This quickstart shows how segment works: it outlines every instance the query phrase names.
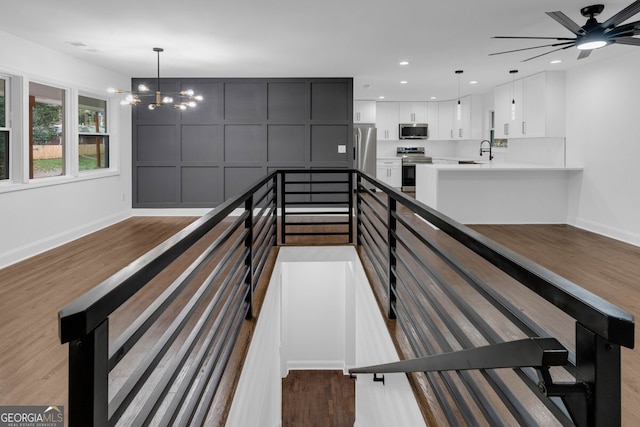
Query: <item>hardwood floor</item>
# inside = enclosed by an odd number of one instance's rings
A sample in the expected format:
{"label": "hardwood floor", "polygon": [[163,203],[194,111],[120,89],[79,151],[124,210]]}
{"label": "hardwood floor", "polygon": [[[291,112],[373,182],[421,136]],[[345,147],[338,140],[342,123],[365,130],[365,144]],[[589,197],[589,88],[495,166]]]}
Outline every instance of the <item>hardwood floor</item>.
{"label": "hardwood floor", "polygon": [[355,381],[341,371],[290,371],[288,376],[282,380],[282,427],[353,427],[355,420]]}
{"label": "hardwood floor", "polygon": [[[640,318],[640,247],[631,245],[566,225],[476,225],[472,228],[503,245],[510,248],[633,314],[636,321]],[[637,349],[622,348],[622,426],[640,426],[640,353]],[[636,324],[635,333],[636,348],[639,342],[639,328]]]}
{"label": "hardwood floor", "polygon": [[67,345],[61,345],[58,336],[58,325],[57,314],[60,309],[193,221],[195,218],[132,218],[42,254],[0,270],[0,405],[67,405],[68,374],[67,369]]}
{"label": "hardwood floor", "polygon": [[[174,218],[133,218],[7,268],[0,270],[0,405],[34,405],[67,404],[67,347],[59,344],[57,318],[59,309],[130,262],[190,223],[194,218]],[[473,226],[473,228],[502,244],[522,254],[631,312],[636,318],[640,313],[640,248],[567,226],[542,225],[508,226]],[[640,413],[636,410],[640,405],[640,353],[636,350],[622,349],[623,371],[622,400],[623,426],[640,425]],[[225,402],[217,402],[206,425],[224,425]],[[415,220],[424,233],[440,240],[439,232]],[[242,333],[241,342],[245,347],[251,336],[250,329]],[[232,374],[221,386],[233,389],[234,379]],[[234,358],[240,367],[243,353],[240,348]]]}

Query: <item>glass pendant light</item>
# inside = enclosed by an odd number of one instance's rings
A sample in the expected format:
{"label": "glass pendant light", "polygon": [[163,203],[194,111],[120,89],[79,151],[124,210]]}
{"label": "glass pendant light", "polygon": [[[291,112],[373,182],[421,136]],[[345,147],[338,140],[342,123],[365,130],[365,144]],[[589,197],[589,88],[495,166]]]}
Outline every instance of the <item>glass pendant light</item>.
{"label": "glass pendant light", "polygon": [[463,70],[456,70],[455,72],[458,76],[458,97],[456,109],[456,117],[458,121],[460,121],[462,117],[462,109],[460,97],[460,81],[461,75],[463,72]]}
{"label": "glass pendant light", "polygon": [[516,116],[516,112],[515,93],[515,74],[518,73],[518,70],[510,70],[510,74],[512,74],[512,94],[511,115],[511,121],[515,120]]}

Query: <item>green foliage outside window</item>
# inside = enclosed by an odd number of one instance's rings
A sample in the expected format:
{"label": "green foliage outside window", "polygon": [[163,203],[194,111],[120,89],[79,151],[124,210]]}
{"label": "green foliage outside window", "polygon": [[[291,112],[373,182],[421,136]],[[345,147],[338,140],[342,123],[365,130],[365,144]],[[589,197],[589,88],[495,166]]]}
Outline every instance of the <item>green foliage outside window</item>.
{"label": "green foliage outside window", "polygon": [[59,105],[36,102],[33,108],[33,144],[42,145],[56,141],[58,136],[60,136],[62,127],[62,107]]}
{"label": "green foliage outside window", "polygon": [[4,127],[6,126],[5,119],[6,115],[5,114],[5,97],[3,96],[0,96],[0,127]]}
{"label": "green foliage outside window", "polygon": [[9,139],[9,135],[8,131],[0,131],[0,180],[7,179],[9,178],[8,173],[9,169],[8,158],[8,152],[9,148],[8,143]]}

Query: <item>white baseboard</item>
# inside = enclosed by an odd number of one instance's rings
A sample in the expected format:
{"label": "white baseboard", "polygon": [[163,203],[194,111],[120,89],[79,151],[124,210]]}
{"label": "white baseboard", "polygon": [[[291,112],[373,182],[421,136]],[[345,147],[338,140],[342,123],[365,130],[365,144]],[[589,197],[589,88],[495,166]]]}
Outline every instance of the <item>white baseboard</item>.
{"label": "white baseboard", "polygon": [[124,220],[130,217],[129,211],[126,211],[70,230],[65,231],[11,250],[0,254],[0,268],[3,268],[39,254],[55,248],[114,224]]}
{"label": "white baseboard", "polygon": [[139,217],[147,216],[151,217],[168,216],[197,217],[202,216],[211,211],[211,208],[179,208],[165,209],[161,208],[157,209],[138,208],[132,210],[132,216]]}
{"label": "white baseboard", "polygon": [[636,246],[640,246],[640,234],[635,233],[625,230],[592,221],[579,218],[573,218],[568,221],[568,224],[579,228],[617,240]]}
{"label": "white baseboard", "polygon": [[293,370],[339,370],[344,371],[345,365],[343,360],[298,360],[300,361],[292,360],[287,361],[287,372]]}

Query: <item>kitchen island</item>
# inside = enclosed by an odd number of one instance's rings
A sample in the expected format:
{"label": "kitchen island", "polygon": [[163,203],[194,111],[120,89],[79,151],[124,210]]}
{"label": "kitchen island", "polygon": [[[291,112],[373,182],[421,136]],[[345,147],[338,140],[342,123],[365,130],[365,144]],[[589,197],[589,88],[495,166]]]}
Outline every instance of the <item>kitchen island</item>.
{"label": "kitchen island", "polygon": [[466,224],[548,224],[567,223],[569,212],[569,186],[573,181],[582,179],[582,168],[574,167],[561,167],[515,163],[480,162],[475,164],[421,164],[416,166],[416,199],[437,210],[457,221]]}

